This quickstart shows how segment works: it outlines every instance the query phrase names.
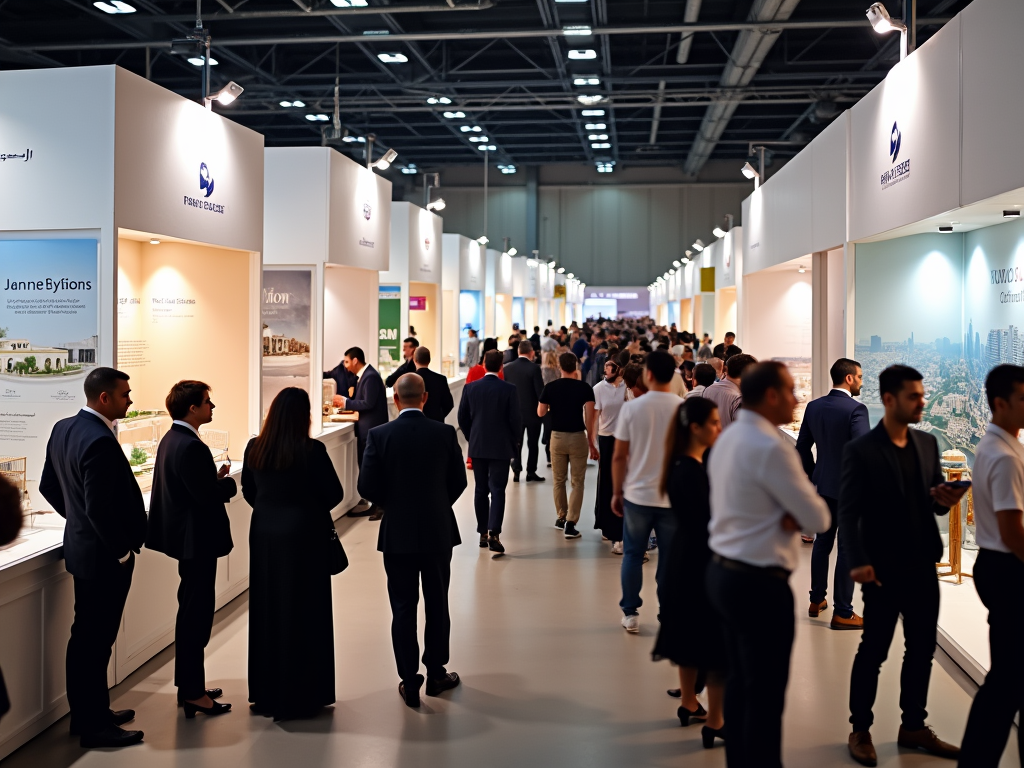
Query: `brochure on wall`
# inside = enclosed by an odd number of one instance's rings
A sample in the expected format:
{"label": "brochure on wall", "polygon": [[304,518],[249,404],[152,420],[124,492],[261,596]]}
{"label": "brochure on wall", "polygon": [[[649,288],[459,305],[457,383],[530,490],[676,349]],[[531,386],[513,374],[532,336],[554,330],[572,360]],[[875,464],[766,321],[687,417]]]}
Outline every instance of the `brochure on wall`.
{"label": "brochure on wall", "polygon": [[10,476],[17,482],[27,482],[35,508],[42,504],[33,491],[42,469],[46,445],[53,423],[77,412],[84,403],[83,382],[88,371],[98,363],[98,242],[94,240],[49,240],[0,241],[0,458],[0,469],[6,476],[10,459],[27,459],[24,474]]}
{"label": "brochure on wall", "polygon": [[310,348],[312,336],[312,269],[282,269],[264,268],[261,311],[262,319],[262,369],[263,411],[264,418],[274,397],[285,387],[297,387],[310,392],[311,372]]}

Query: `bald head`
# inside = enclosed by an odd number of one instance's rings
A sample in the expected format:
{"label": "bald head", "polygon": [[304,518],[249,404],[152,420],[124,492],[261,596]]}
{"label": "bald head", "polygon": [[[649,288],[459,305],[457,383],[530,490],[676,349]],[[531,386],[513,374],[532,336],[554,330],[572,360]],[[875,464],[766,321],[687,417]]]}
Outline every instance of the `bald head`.
{"label": "bald head", "polygon": [[397,381],[394,388],[394,399],[399,408],[414,408],[421,409],[426,401],[424,379],[417,373],[408,373],[401,376]]}

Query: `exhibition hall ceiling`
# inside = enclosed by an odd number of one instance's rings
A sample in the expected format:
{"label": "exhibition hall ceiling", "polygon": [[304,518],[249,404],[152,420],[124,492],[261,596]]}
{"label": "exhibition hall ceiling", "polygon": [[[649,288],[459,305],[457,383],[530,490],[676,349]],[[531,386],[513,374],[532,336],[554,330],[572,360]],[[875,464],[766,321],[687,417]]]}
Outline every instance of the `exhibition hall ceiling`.
{"label": "exhibition hall ceiling", "polygon": [[[211,91],[234,80],[246,90],[236,102],[213,109],[265,135],[267,146],[330,145],[360,160],[374,135],[374,160],[389,147],[400,153],[393,173],[481,163],[484,156],[510,173],[529,165],[570,163],[617,169],[632,166],[674,166],[696,179],[707,160],[746,160],[751,144],[761,144],[782,159],[793,155],[882,79],[899,56],[898,35],[878,36],[864,18],[868,0],[219,0],[201,0],[202,25],[211,42]],[[202,51],[179,41],[195,34],[197,3],[193,0],[0,0],[0,69],[117,64],[185,96],[202,98]],[[917,38],[919,46],[966,5],[968,0],[919,0]],[[903,2],[887,0],[893,18],[901,17]]]}

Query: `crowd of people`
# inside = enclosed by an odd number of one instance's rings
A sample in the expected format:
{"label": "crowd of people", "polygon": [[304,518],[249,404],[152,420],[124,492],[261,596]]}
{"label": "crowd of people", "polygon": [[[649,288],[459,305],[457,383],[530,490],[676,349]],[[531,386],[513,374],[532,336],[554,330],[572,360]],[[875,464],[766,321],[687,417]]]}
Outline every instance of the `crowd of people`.
{"label": "crowd of people", "polygon": [[[643,320],[599,320],[511,335],[506,349],[471,332],[464,363],[469,372],[456,417],[468,450],[464,457],[456,429],[443,422],[455,406],[445,378],[429,371],[430,353],[411,336],[405,343],[406,363],[385,382],[356,347],[329,373],[339,383],[337,405],[358,411],[359,494],[366,500],[355,512],[380,520],[378,543],[387,577],[399,694],[408,707],[419,707],[422,686],[433,697],[461,684],[449,664],[451,559],[461,539],[453,508],[473,475],[478,544],[498,558],[507,553],[502,537],[508,482],[539,483],[542,444],[551,474],[554,526],[566,540],[580,540],[588,463],[597,465],[593,527],[621,560],[621,628],[639,634],[644,564],[656,550],[657,637],[651,656],[678,666],[677,715],[683,727],[700,722],[706,749],[722,741],[730,768],[781,766],[783,714],[796,626],[791,576],[801,560],[801,536],[813,536],[807,615],[817,618],[828,610],[829,557],[839,543],[833,580],[831,629],[863,632],[850,672],[850,756],[864,766],[878,763],[871,734],[879,673],[902,615],[904,640],[898,745],[973,766],[997,766],[1021,702],[1019,586],[1024,586],[1024,450],[1017,437],[1024,424],[1024,368],[1000,364],[985,381],[993,421],[977,449],[974,498],[978,540],[977,589],[990,612],[992,669],[973,706],[961,749],[940,739],[926,723],[927,694],[940,604],[935,565],[944,553],[936,519],[960,503],[969,483],[944,481],[935,437],[918,428],[926,399],[922,375],[907,365],[891,365],[878,378],[884,416],[874,429],[858,396],[864,379],[860,363],[844,357],[831,366],[832,391],[808,404],[796,444],[779,428],[792,422],[797,401],[787,365],[746,355],[730,332],[722,343]],[[86,747],[122,746],[141,741],[143,732],[122,729],[135,712],[110,710],[105,671],[130,585],[135,555],[143,545],[179,561],[174,684],[186,718],[227,713],[221,690],[206,688],[203,657],[212,629],[216,564],[233,546],[224,504],[238,491],[226,465],[217,469],[198,432],[215,411],[207,383],[183,380],[172,388],[165,403],[174,423],[159,446],[149,515],[114,431],[131,404],[128,375],[99,367],[86,378],[87,408],[55,425],[39,490],[66,520],[65,560],[75,584],[75,618],[68,650],[68,690],[72,730]],[[275,397],[260,433],[246,446],[240,489],[250,505],[249,702],[255,713],[282,719],[310,717],[335,700],[331,577],[348,565],[330,514],[345,495],[323,444],[310,438],[310,402],[306,391],[288,387]],[[416,611],[421,588],[426,616],[422,675]],[[863,585],[863,617],[854,612],[854,584]],[[392,387],[398,418],[388,421],[386,386]],[[393,482],[415,467],[417,485]]]}

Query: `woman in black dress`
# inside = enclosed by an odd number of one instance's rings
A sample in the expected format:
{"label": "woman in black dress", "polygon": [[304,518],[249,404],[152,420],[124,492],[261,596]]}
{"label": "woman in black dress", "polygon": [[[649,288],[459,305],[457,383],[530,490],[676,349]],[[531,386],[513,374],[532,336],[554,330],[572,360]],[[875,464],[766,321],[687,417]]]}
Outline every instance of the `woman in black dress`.
{"label": "woman in black dress", "polygon": [[336,701],[331,578],[328,557],[331,531],[334,527],[331,510],[340,503],[345,493],[323,443],[310,438],[310,399],[305,391],[291,386],[281,391],[271,404],[262,431],[245,448],[241,491],[253,510],[250,533],[249,646],[248,666],[249,696],[254,712],[279,719],[309,717]]}
{"label": "woman in black dress", "polygon": [[[666,459],[661,484],[662,492],[667,493],[678,522],[677,534],[671,551],[662,592],[659,635],[652,655],[655,660],[668,659],[679,666],[681,705],[676,711],[684,727],[692,720],[705,720],[702,737],[705,748],[713,747],[716,737],[725,740],[723,706],[726,661],[724,637],[720,620],[706,597],[705,570],[712,556],[708,544],[708,525],[710,521],[709,483],[703,460],[721,431],[718,409],[711,400],[693,397],[681,404],[666,437]],[[708,712],[704,711],[696,698],[698,676],[707,678]]]}

